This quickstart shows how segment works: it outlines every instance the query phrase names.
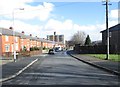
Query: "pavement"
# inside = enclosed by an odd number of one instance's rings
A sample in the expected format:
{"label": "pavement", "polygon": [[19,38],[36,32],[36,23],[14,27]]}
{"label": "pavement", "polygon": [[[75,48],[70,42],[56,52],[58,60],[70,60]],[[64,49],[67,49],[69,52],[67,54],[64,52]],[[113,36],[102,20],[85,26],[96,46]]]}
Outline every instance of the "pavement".
{"label": "pavement", "polygon": [[101,69],[110,73],[120,76],[120,62],[116,62],[108,60],[104,60],[89,56],[82,54],[75,53],[72,49],[71,51],[66,52],[71,56],[75,58],[76,58],[76,59],[88,64]]}
{"label": "pavement", "polygon": [[17,76],[30,66],[35,62],[37,61],[37,56],[35,57],[24,57],[20,58],[17,60],[15,61],[17,62],[15,62],[11,60],[12,61],[8,60],[1,60],[4,61],[9,61],[11,62],[6,62],[1,65],[0,66],[0,73],[1,71],[0,76],[0,83],[7,80],[14,78]]}

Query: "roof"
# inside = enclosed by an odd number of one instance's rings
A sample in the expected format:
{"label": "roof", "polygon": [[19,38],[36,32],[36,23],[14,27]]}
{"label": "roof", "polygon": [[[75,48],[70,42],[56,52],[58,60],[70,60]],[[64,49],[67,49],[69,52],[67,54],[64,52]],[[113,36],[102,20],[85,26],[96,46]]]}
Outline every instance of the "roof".
{"label": "roof", "polygon": [[[120,24],[118,24],[109,28],[109,32],[116,31],[120,30]],[[104,30],[99,33],[107,32],[106,31],[106,30]]]}
{"label": "roof", "polygon": [[8,35],[13,36],[13,33],[14,33],[15,36],[17,36],[21,38],[27,38],[27,39],[39,41],[44,42],[53,42],[42,38],[34,37],[28,35],[22,34],[24,33],[14,32],[12,31],[14,30],[4,28],[0,28],[0,34],[3,35]]}

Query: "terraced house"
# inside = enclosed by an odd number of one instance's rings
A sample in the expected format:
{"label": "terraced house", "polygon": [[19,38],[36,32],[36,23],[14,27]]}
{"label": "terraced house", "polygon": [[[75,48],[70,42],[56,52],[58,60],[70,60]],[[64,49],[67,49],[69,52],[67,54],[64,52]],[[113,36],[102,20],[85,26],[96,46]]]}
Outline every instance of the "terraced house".
{"label": "terraced house", "polygon": [[[30,51],[30,48],[35,47],[41,48],[43,47],[48,48],[52,48],[53,46],[53,42],[42,38],[40,38],[36,37],[38,36],[34,37],[31,35],[33,34],[27,35],[26,36],[24,31],[20,32],[22,33],[17,32],[13,32],[12,28],[8,29],[4,28],[0,28],[0,56],[11,55],[12,55],[14,50],[19,53],[20,52],[21,52],[25,47],[26,51]],[[15,42],[15,46],[14,48],[14,44]]]}
{"label": "terraced house", "polygon": [[15,32],[15,35],[17,36],[13,36],[13,32],[12,29],[8,29],[2,28],[0,29],[1,33],[1,37],[0,35],[1,39],[0,38],[1,42],[1,46],[0,48],[1,52],[1,55],[5,55],[6,53],[10,53],[11,54],[14,50],[14,38],[15,40],[16,46],[15,47],[17,52],[21,51],[20,50],[20,36],[19,38],[20,34],[20,33]]}

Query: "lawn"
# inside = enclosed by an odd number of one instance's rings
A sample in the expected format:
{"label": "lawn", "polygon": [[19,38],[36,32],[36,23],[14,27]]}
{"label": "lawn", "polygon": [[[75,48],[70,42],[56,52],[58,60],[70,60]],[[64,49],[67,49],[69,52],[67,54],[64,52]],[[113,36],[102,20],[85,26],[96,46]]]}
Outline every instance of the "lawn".
{"label": "lawn", "polygon": [[[120,55],[116,54],[110,54],[109,56],[109,60],[114,61],[119,61],[120,63]],[[87,54],[90,56],[97,57],[95,58],[105,59],[106,58],[106,54]]]}

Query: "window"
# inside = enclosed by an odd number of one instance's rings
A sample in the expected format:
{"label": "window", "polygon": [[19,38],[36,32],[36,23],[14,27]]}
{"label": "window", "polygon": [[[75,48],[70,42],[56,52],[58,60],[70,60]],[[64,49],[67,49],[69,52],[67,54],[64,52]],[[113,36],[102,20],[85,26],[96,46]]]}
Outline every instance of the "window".
{"label": "window", "polygon": [[22,44],[21,47],[23,51],[24,46]]}
{"label": "window", "polygon": [[7,36],[5,36],[5,41],[9,41],[9,37]]}
{"label": "window", "polygon": [[9,52],[10,50],[10,46],[11,45],[7,44],[5,46],[5,52]]}
{"label": "window", "polygon": [[16,50],[18,50],[18,43],[16,43]]}
{"label": "window", "polygon": [[18,42],[18,37],[15,37],[15,42]]}
{"label": "window", "polygon": [[37,45],[39,45],[39,42],[37,42]]}
{"label": "window", "polygon": [[11,47],[11,51],[14,52],[14,45],[12,43]]}

